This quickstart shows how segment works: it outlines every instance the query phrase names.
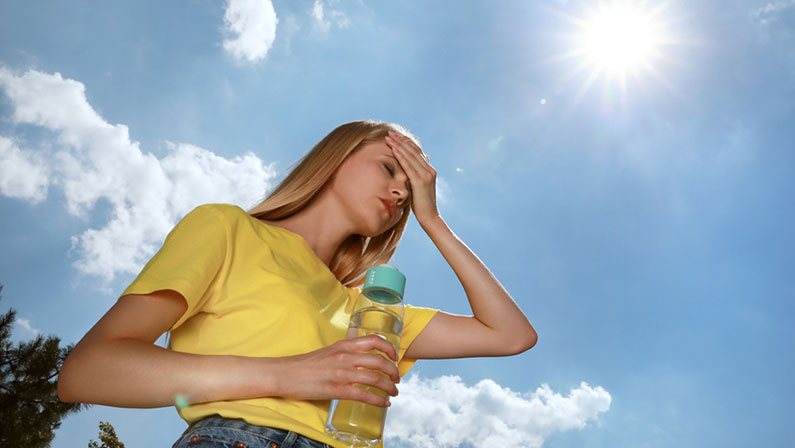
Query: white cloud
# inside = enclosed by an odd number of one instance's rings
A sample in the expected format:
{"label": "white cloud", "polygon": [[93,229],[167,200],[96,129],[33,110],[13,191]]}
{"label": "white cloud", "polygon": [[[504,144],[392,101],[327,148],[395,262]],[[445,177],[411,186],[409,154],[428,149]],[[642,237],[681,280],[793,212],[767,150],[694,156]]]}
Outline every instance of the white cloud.
{"label": "white cloud", "polygon": [[486,378],[470,388],[457,376],[444,376],[433,379],[423,379],[417,376],[412,376],[400,386],[400,394],[392,400],[393,405],[387,415],[386,437],[414,447],[455,447],[465,444],[479,446],[540,447],[551,434],[572,429],[584,428],[588,422],[596,421],[599,415],[609,410],[611,402],[611,395],[601,387],[592,388],[585,382],[565,396],[553,391],[545,383],[532,393],[517,393]]}
{"label": "white cloud", "polygon": [[[84,216],[102,199],[110,205],[110,218],[102,228],[88,230],[72,238],[75,265],[82,273],[100,277],[107,283],[120,273],[136,274],[155,251],[179,218],[201,203],[228,201],[248,208],[264,195],[276,171],[252,154],[226,159],[204,149],[189,144],[168,143],[168,154],[161,159],[140,150],[139,143],[131,140],[126,126],[109,124],[95,112],[86,99],[84,85],[77,81],[63,78],[60,73],[50,74],[31,70],[19,76],[0,68],[0,86],[11,99],[14,123],[35,125],[54,133],[56,141],[53,149],[26,150],[18,148],[8,139],[0,140],[1,191],[4,195],[19,197],[34,202],[44,199],[47,193],[46,173],[51,185],[63,191],[68,212],[76,216]],[[32,174],[26,184],[19,179],[28,168]]]}
{"label": "white cloud", "polygon": [[315,21],[315,24],[322,30],[327,31],[330,27],[330,23],[324,20],[324,7],[322,1],[316,0],[313,6],[311,14]]}
{"label": "white cloud", "polygon": [[772,21],[777,20],[777,14],[783,10],[795,6],[795,0],[776,0],[778,1],[771,2],[762,7],[752,11],[751,16],[757,18],[762,25],[765,25]]}
{"label": "white cloud", "polygon": [[15,324],[17,324],[35,337],[39,335],[41,332],[37,329],[32,326],[29,320],[22,318],[19,318],[15,319]]}
{"label": "white cloud", "polygon": [[311,13],[312,16],[317,27],[324,32],[330,29],[332,20],[339,28],[346,28],[350,26],[350,21],[344,13],[338,10],[330,9],[326,15],[324,4],[321,0],[315,0]]}
{"label": "white cloud", "polygon": [[44,162],[38,155],[29,151],[23,151],[10,139],[0,135],[0,192],[5,196],[28,200],[35,204],[46,198],[49,185],[49,171]]}
{"label": "white cloud", "polygon": [[224,49],[238,60],[245,60],[249,62],[256,62],[265,58],[275,39],[278,20],[272,2],[268,0],[229,0],[225,11],[224,20],[226,31],[233,35],[233,38],[224,40],[223,45]]}

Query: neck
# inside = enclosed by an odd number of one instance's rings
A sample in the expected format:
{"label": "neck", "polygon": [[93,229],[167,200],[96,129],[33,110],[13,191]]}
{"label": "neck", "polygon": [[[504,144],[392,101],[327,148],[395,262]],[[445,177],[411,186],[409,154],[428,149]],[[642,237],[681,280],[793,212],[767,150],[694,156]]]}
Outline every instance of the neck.
{"label": "neck", "polygon": [[334,206],[328,201],[315,199],[309,205],[299,212],[289,217],[274,221],[262,219],[267,224],[283,228],[301,236],[324,264],[329,265],[340,244],[352,234],[349,224],[340,213],[334,211]]}

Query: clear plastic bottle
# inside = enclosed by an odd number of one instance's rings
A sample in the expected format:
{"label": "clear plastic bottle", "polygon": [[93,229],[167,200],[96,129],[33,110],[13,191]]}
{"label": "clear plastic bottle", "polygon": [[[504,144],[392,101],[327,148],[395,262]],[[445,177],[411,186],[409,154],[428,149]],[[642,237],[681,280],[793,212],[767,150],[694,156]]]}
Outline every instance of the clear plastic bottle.
{"label": "clear plastic bottle", "polygon": [[[355,303],[346,336],[349,339],[372,334],[376,334],[389,341],[398,350],[404,315],[403,294],[405,286],[405,276],[392,265],[382,264],[367,271],[362,293]],[[386,414],[386,408],[375,406],[352,400],[332,400],[325,431],[336,439],[344,441],[353,447],[367,447],[377,445],[382,438]],[[356,385],[386,398],[388,394],[377,388],[368,386]],[[386,356],[381,351],[373,352]]]}

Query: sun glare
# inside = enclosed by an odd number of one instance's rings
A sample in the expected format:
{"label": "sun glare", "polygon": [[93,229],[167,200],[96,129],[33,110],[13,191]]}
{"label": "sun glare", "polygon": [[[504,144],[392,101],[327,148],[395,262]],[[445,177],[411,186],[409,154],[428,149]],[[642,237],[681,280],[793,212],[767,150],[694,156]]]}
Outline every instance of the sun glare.
{"label": "sun glare", "polygon": [[572,62],[571,72],[564,74],[563,81],[585,73],[583,83],[574,99],[575,104],[586,94],[597,80],[601,79],[606,88],[602,91],[616,92],[610,85],[615,84],[622,100],[628,99],[629,83],[641,85],[650,77],[672,91],[671,86],[661,71],[662,65],[673,61],[672,55],[666,53],[671,50],[670,45],[676,42],[670,31],[670,17],[665,17],[669,5],[667,1],[655,2],[653,7],[642,0],[623,0],[601,1],[595,2],[583,2],[574,17],[574,11],[555,12],[573,27],[565,33],[568,49],[565,53],[554,56],[552,60]]}
{"label": "sun glare", "polygon": [[615,6],[599,11],[596,15],[582,24],[581,45],[581,50],[585,56],[594,67],[612,74],[621,74],[648,65],[658,39],[654,34],[654,25],[648,16],[631,6]]}

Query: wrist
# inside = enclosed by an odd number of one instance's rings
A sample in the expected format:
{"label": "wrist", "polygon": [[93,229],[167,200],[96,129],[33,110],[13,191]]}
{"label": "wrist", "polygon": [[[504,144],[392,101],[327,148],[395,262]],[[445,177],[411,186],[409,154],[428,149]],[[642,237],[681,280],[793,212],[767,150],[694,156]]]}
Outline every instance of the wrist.
{"label": "wrist", "polygon": [[442,227],[446,227],[446,224],[442,218],[439,214],[435,214],[428,217],[416,218],[421,227],[427,232],[431,231],[436,228]]}
{"label": "wrist", "polygon": [[282,369],[277,364],[278,358],[264,358],[227,355],[215,360],[221,362],[215,368],[222,366],[223,372],[218,372],[214,375],[207,375],[215,384],[207,384],[208,390],[215,390],[218,399],[227,400],[247,399],[274,396],[279,396],[282,383],[279,373]]}
{"label": "wrist", "polygon": [[285,358],[252,358],[256,363],[256,369],[251,370],[255,372],[251,380],[256,392],[256,397],[282,397],[287,396],[288,391],[287,387],[290,383],[290,373]]}

